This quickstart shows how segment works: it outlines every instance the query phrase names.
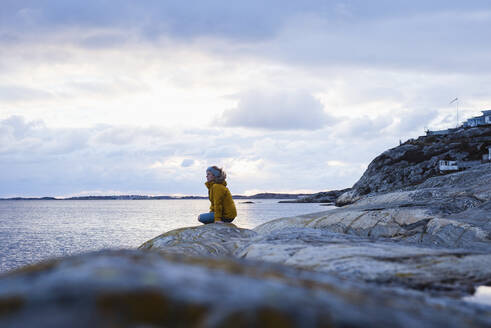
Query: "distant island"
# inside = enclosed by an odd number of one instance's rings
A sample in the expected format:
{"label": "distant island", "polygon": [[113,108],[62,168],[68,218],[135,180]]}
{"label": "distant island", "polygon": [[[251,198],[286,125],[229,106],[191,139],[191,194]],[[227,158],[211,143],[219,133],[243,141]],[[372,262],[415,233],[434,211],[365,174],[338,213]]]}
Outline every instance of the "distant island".
{"label": "distant island", "polygon": [[[137,195],[114,195],[98,196],[90,195],[88,196],[81,196],[61,198],[53,197],[22,197],[0,198],[0,200],[178,200],[201,199],[208,199],[208,196],[159,196]],[[233,195],[233,199],[297,199],[310,196],[310,194],[299,194],[277,193],[259,193],[251,196],[239,195]]]}

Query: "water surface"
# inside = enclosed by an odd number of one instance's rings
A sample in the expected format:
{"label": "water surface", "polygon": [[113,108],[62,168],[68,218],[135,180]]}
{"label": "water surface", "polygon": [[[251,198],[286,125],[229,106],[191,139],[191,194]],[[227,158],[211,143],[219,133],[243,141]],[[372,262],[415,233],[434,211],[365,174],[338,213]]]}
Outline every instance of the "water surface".
{"label": "water surface", "polygon": [[[173,229],[201,224],[197,221],[198,214],[208,211],[209,200],[39,200],[25,201],[0,201],[0,272],[8,270],[44,259],[108,248],[136,248],[144,242],[162,233]],[[254,200],[254,204],[245,204],[243,200],[236,200],[238,215],[233,224],[245,228],[251,228],[275,218],[292,216],[326,210],[331,208],[317,204],[279,204],[277,200]]]}

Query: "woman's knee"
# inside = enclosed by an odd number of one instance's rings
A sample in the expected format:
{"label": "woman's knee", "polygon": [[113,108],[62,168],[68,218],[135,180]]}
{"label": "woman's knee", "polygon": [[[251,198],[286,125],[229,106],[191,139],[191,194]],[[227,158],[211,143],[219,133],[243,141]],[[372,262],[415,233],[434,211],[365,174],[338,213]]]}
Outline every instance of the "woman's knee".
{"label": "woman's knee", "polygon": [[204,223],[202,224],[207,224],[215,222],[214,221],[214,213],[212,212],[208,212],[210,213],[204,213],[199,215],[198,218],[199,222]]}

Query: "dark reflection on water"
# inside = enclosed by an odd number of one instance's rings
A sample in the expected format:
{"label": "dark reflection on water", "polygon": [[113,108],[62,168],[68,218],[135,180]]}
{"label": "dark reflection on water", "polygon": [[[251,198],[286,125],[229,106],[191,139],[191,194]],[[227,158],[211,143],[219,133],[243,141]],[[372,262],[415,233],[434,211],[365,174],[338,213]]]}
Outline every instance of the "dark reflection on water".
{"label": "dark reflection on water", "polygon": [[[144,242],[164,232],[181,227],[198,225],[197,215],[208,211],[209,200],[88,200],[86,201],[0,201],[0,272],[48,258],[107,248],[136,248]],[[328,210],[330,208],[316,204],[278,204],[278,200],[254,200],[254,204],[245,204],[240,200],[236,201],[238,217],[233,224],[243,228],[251,228],[275,218],[293,216],[313,212]]]}

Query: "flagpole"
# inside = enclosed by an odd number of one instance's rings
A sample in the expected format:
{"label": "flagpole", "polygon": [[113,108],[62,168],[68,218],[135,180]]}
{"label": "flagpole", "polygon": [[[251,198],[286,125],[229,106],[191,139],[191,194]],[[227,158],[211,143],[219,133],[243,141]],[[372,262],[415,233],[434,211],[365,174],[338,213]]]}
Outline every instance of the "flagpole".
{"label": "flagpole", "polygon": [[448,104],[451,104],[455,102],[457,103],[456,105],[457,111],[456,124],[456,128],[458,128],[459,124],[459,101],[458,97],[454,99]]}
{"label": "flagpole", "polygon": [[459,126],[459,102],[457,99],[457,121],[456,128],[460,127]]}

